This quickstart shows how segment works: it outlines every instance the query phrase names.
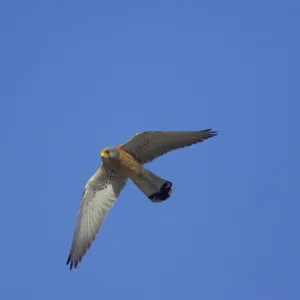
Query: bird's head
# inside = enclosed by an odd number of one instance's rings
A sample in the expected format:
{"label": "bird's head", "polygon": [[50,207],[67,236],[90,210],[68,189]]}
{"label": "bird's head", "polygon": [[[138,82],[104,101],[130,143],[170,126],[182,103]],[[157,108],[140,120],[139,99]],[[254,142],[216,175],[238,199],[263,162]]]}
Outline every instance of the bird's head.
{"label": "bird's head", "polygon": [[105,160],[118,160],[120,158],[120,154],[119,150],[115,147],[107,147],[103,149],[100,154],[102,159]]}

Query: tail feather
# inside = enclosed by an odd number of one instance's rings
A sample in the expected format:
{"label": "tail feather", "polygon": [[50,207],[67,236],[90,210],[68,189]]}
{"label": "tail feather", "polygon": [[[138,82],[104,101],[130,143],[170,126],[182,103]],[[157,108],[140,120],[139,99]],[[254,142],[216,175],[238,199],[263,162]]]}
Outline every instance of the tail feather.
{"label": "tail feather", "polygon": [[156,175],[150,171],[146,169],[142,172],[144,173],[131,179],[143,193],[153,202],[161,202],[167,200],[172,192],[172,182],[166,180]]}

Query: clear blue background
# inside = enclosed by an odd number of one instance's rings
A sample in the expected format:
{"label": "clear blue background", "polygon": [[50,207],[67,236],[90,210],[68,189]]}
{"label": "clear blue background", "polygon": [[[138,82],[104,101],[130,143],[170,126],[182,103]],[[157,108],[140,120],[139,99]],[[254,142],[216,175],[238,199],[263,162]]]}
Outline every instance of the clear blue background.
{"label": "clear blue background", "polygon": [[[300,299],[299,184],[299,101],[300,1],[188,1],[22,1],[1,1],[0,14],[1,45],[0,49],[1,153],[1,238],[0,299],[228,299],[233,300]],[[102,162],[98,153],[104,146],[121,144],[137,132],[148,130],[197,130],[213,127],[220,135],[199,145],[171,153],[148,165],[151,170],[174,183],[174,191],[171,199],[162,204],[154,205],[130,182],[109,214],[100,233],[78,269],[71,273],[65,264],[69,251],[81,195],[86,182]]]}

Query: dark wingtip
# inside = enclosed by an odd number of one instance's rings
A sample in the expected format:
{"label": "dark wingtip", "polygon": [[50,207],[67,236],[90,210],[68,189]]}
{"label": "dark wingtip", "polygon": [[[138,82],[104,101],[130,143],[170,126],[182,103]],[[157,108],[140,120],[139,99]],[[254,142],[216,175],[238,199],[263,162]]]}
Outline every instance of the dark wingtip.
{"label": "dark wingtip", "polygon": [[212,130],[212,128],[209,129],[203,130],[201,131],[203,132],[207,132],[211,135],[209,137],[217,136],[218,135],[218,131]]}
{"label": "dark wingtip", "polygon": [[66,265],[68,265],[71,259],[71,254],[70,254],[67,260]]}
{"label": "dark wingtip", "polygon": [[[67,266],[70,262],[70,270],[72,270],[74,264],[73,263],[71,260],[71,254],[70,254],[67,260],[66,264]],[[76,268],[77,267],[77,263],[76,262],[74,267]]]}

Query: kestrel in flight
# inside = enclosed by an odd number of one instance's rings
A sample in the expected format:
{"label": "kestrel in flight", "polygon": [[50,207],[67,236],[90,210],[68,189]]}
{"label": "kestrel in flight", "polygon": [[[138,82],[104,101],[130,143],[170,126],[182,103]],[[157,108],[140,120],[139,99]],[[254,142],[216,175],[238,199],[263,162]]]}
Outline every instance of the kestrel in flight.
{"label": "kestrel in flight", "polygon": [[165,154],[170,151],[192,145],[217,135],[217,132],[208,129],[200,131],[170,131],[166,132],[160,131],[151,131],[139,133],[124,144],[116,147],[109,147],[105,148],[101,151],[102,163],[94,175],[90,178],[85,187],[81,200],[74,234],[70,252],[67,262],[67,266],[70,262],[70,270],[78,265],[96,237],[103,223],[108,212],[116,201],[127,182],[128,178],[132,180],[137,187],[153,202],[162,202],[169,198],[172,191],[172,182],[166,180],[156,175],[144,167],[144,164],[148,163],[156,158]]}

